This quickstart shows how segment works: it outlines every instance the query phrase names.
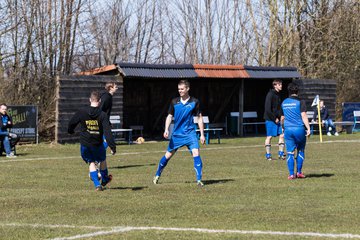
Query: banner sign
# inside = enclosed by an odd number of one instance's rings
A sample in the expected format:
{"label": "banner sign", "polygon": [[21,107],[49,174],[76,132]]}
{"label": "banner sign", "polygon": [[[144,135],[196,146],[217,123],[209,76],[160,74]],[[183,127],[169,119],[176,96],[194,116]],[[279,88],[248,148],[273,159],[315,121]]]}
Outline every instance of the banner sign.
{"label": "banner sign", "polygon": [[13,128],[10,129],[10,132],[17,134],[21,139],[27,138],[28,139],[34,139],[34,141],[38,142],[37,138],[38,128],[37,119],[38,121],[38,115],[37,106],[26,105],[22,106],[8,106],[8,108],[7,112],[12,118],[13,124]]}
{"label": "banner sign", "polygon": [[353,111],[357,111],[360,110],[360,102],[346,102],[342,103],[342,105],[343,110],[342,113],[342,121],[354,121],[354,118]]}

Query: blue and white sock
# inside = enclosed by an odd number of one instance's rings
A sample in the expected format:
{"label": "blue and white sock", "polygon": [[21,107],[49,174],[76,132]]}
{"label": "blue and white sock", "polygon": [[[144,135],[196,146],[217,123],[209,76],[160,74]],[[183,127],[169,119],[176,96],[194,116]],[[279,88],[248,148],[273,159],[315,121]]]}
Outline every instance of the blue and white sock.
{"label": "blue and white sock", "polygon": [[283,157],[284,155],[284,143],[279,143],[279,149],[278,153],[279,157]]}
{"label": "blue and white sock", "polygon": [[92,181],[93,181],[95,187],[96,187],[100,186],[100,182],[98,178],[98,172],[96,171],[92,171],[91,173],[90,171],[90,176]]}
{"label": "blue and white sock", "polygon": [[292,153],[288,153],[287,158],[287,164],[289,172],[289,175],[294,175],[294,154]]}
{"label": "blue and white sock", "polygon": [[302,169],[303,163],[305,159],[305,153],[302,151],[298,151],[296,162],[297,164],[297,173],[302,173]]}
{"label": "blue and white sock", "polygon": [[169,160],[170,159],[166,159],[165,155],[160,159],[158,167],[156,174],[156,176],[160,176],[163,170],[166,166]]}
{"label": "blue and white sock", "polygon": [[200,181],[202,178],[202,161],[200,156],[196,156],[198,157],[194,157],[194,167],[196,174],[197,181]]}

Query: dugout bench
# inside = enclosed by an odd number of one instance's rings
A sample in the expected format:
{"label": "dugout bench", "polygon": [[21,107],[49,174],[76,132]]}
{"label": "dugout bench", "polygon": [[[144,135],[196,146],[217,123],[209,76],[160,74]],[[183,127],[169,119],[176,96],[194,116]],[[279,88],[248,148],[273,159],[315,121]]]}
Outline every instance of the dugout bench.
{"label": "dugout bench", "polygon": [[[354,114],[354,122],[348,121],[335,121],[333,122],[336,127],[341,127],[341,129],[346,131],[347,134],[350,134],[354,132],[355,120],[355,112]],[[307,115],[310,127],[311,135],[313,135],[314,131],[319,131],[317,125],[318,127],[318,122],[314,121],[313,117],[314,115],[314,111],[307,111],[306,113]],[[359,117],[360,115],[360,110],[359,112]],[[325,130],[323,127],[322,130]],[[315,128],[317,129],[314,129]]]}
{"label": "dugout bench", "polygon": [[[204,133],[206,142],[206,144],[209,144],[210,142],[210,136],[211,134],[215,136],[218,140],[218,144],[220,144],[220,142],[221,136],[220,136],[223,129],[224,128],[218,126],[222,126],[222,125],[214,123],[215,124],[210,124],[209,121],[209,117],[207,116],[203,116],[204,129]],[[198,138],[200,137],[200,130],[198,127],[198,117],[194,117],[193,120],[196,126],[196,130]]]}
{"label": "dugout bench", "polygon": [[[261,125],[265,125],[265,121],[258,121],[258,115],[256,111],[246,111],[248,112],[243,112],[243,117],[242,115],[243,121],[243,130],[244,136],[252,131],[256,135],[258,135],[258,126]],[[241,113],[237,112],[230,112],[230,119],[226,118],[226,124],[227,134],[237,134],[237,132],[235,133],[233,132],[237,131],[238,127],[238,119]],[[232,129],[228,130],[228,125],[229,123],[236,122],[231,125],[236,125],[232,127],[235,129]],[[232,120],[234,119],[235,121]]]}
{"label": "dugout bench", "polygon": [[112,115],[111,117],[110,115],[111,130],[113,134],[114,138],[115,141],[124,139],[119,137],[122,135],[124,135],[125,142],[126,140],[130,146],[131,142],[132,144],[132,135],[133,129],[127,129],[121,128],[121,123],[120,116],[118,115]]}

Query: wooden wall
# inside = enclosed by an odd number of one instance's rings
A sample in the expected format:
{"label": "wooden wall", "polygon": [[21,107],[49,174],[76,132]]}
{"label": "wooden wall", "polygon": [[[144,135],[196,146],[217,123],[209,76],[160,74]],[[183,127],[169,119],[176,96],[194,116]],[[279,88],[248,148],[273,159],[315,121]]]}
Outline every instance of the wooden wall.
{"label": "wooden wall", "polygon": [[[336,119],[335,117],[336,95],[336,91],[337,85],[336,80],[312,79],[303,79],[294,81],[300,86],[299,98],[306,100],[307,110],[310,111],[314,110],[311,105],[316,95],[319,95],[321,101],[323,99],[325,104],[328,109],[330,117],[334,120]],[[340,120],[342,119],[337,119]]]}
{"label": "wooden wall", "polygon": [[120,115],[123,119],[123,80],[121,76],[104,76],[92,75],[90,76],[61,76],[57,78],[57,93],[56,114],[55,137],[55,142],[60,143],[73,142],[78,141],[79,137],[78,133],[79,127],[76,130],[77,134],[71,135],[67,133],[68,122],[73,115],[78,109],[89,105],[89,98],[91,91],[96,90],[103,91],[106,82],[113,81],[118,83],[119,88],[113,97],[113,102],[112,115]]}

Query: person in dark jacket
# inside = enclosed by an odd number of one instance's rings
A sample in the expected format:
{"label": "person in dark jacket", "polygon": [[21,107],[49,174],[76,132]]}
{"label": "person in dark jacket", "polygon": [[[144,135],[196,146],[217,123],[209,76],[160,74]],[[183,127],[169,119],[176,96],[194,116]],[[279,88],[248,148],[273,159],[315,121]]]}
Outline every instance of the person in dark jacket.
{"label": "person in dark jacket", "polygon": [[[73,134],[77,125],[80,124],[80,147],[82,159],[89,164],[90,177],[94,184],[96,191],[102,191],[107,184],[112,180],[112,175],[108,174],[106,159],[106,150],[103,144],[103,135],[104,135],[111,150],[114,155],[116,152],[116,146],[113,137],[112,137],[109,119],[105,113],[99,108],[100,102],[100,96],[99,92],[95,91],[91,93],[90,100],[90,106],[77,111],[71,119],[68,125],[68,133]],[[96,168],[98,163],[100,163],[101,184],[99,180],[98,173]]]}
{"label": "person in dark jacket", "polygon": [[10,158],[14,158],[17,156],[11,151],[11,147],[9,137],[14,137],[17,135],[15,134],[9,133],[8,129],[12,128],[13,124],[11,116],[10,117],[7,113],[7,105],[5,104],[1,104],[0,107],[0,139],[2,142],[6,153],[6,157]]}
{"label": "person in dark jacket", "polygon": [[[339,135],[336,131],[336,127],[333,122],[333,121],[330,117],[328,110],[324,104],[324,102],[325,101],[321,100],[319,102],[320,109],[320,113],[322,124],[324,125],[328,136],[332,136],[333,135],[337,136]],[[313,120],[317,122],[318,122],[318,112],[319,111],[315,110]]]}
{"label": "person in dark jacket", "polygon": [[[117,84],[114,82],[107,82],[105,85],[105,91],[100,94],[101,102],[100,107],[102,111],[106,113],[109,119],[111,114],[113,103],[113,96],[117,90],[118,88]],[[104,144],[105,150],[108,146],[108,144],[104,136],[103,146]],[[110,125],[111,127],[111,122]]]}
{"label": "person in dark jacket", "polygon": [[118,89],[118,87],[116,83],[114,82],[107,82],[105,86],[105,91],[101,93],[101,104],[100,106],[103,112],[104,111],[107,115],[109,117],[110,117],[112,109],[113,103],[113,96]]}
{"label": "person in dark jacket", "polygon": [[280,160],[285,160],[284,149],[284,137],[280,120],[281,116],[280,112],[281,106],[281,98],[279,93],[282,89],[282,81],[277,79],[272,82],[273,88],[268,93],[266,97],[265,104],[264,116],[266,128],[266,133],[265,146],[266,152],[265,156],[267,160],[272,160],[271,147],[271,138],[279,136],[279,142],[278,144],[279,148],[278,155]]}

